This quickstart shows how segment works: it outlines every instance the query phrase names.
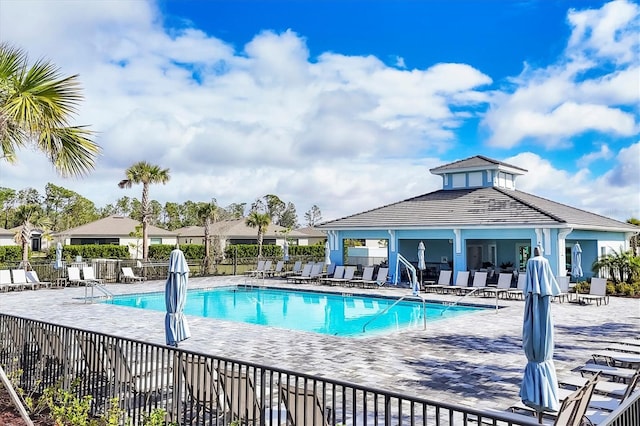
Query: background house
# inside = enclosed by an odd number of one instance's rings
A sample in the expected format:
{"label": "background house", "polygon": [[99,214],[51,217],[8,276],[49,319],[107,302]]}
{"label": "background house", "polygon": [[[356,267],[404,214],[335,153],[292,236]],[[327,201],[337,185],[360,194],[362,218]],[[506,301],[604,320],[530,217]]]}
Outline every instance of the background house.
{"label": "background house", "polygon": [[0,246],[13,246],[17,245],[17,244],[14,239],[15,232],[5,229],[0,227]]}
{"label": "background house", "polygon": [[442,177],[442,189],[392,204],[321,224],[319,228],[327,231],[331,252],[331,259],[339,265],[343,261],[343,239],[387,240],[390,275],[396,280],[398,254],[417,265],[417,245],[422,241],[426,248],[427,276],[435,276],[441,269],[466,270],[477,270],[490,264],[499,271],[501,265],[507,270],[523,271],[534,246],[541,245],[556,275],[566,275],[572,266],[571,249],[577,243],[581,244],[583,279],[592,276],[591,265],[600,256],[616,251],[628,249],[630,237],[638,233],[639,227],[516,190],[516,178],[528,171],[484,156],[476,156],[435,168],[429,171]]}
{"label": "background house", "polygon": [[[257,228],[252,228],[246,225],[245,219],[235,219],[233,220],[226,220],[213,223],[210,228],[211,236],[219,239],[220,247],[222,251],[229,245],[236,244],[257,244]],[[284,246],[285,236],[291,245],[310,245],[310,241],[314,241],[316,236],[301,232],[298,230],[291,230],[287,232],[287,228],[274,224],[270,224],[267,229],[263,238],[263,244],[268,245],[275,245]],[[180,244],[204,244],[204,227],[200,226],[189,226],[174,230]],[[321,233],[323,236],[322,241],[327,238]]]}
{"label": "background house", "polygon": [[[132,258],[142,258],[142,250],[141,223],[131,218],[119,216],[110,216],[102,219],[57,233],[53,235],[55,240],[63,241],[65,245],[104,244],[111,244],[125,246],[129,247]],[[173,231],[168,231],[149,224],[148,229],[149,245],[158,244],[176,244],[176,233]]]}

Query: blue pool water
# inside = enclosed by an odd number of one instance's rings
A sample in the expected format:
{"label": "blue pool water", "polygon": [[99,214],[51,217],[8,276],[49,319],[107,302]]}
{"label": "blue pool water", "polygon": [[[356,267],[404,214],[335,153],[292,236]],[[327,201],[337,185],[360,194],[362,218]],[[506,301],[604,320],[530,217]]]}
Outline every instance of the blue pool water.
{"label": "blue pool water", "polygon": [[[342,294],[237,286],[230,286],[204,290],[189,290],[184,314],[225,320],[348,337],[363,337],[402,329],[423,327],[423,302],[403,300],[383,314],[378,315],[394,303],[397,299]],[[161,311],[166,311],[164,292],[116,296],[104,303]],[[426,303],[427,323],[463,314],[473,313],[487,308],[471,306],[448,306],[436,303]]]}

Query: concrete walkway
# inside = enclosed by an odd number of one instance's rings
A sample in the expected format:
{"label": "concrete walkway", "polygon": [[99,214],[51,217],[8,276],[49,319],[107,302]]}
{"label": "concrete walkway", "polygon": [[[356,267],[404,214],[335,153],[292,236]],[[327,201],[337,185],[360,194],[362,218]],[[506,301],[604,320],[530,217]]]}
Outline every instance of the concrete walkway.
{"label": "concrete walkway", "polygon": [[[501,308],[429,323],[427,329],[401,331],[381,336],[353,339],[189,316],[192,338],[182,343],[181,348],[253,362],[423,397],[434,401],[453,402],[478,408],[504,409],[518,400],[519,387],[526,359],[521,348],[521,330],[524,301],[500,301]],[[105,304],[85,304],[80,298],[84,296],[85,288],[66,288],[0,293],[0,312],[157,343],[164,344],[164,313]],[[601,306],[554,303],[552,308],[555,324],[556,342],[554,358],[558,375],[577,374],[571,371],[588,360],[593,349],[607,347],[605,342],[640,337],[640,299],[611,298],[610,304]],[[400,296],[410,294],[408,289],[386,288],[371,290],[319,287],[311,285],[289,285],[277,280],[259,280],[260,285],[314,289],[329,291]],[[164,280],[137,284],[114,284],[107,287],[115,294],[164,291]],[[189,288],[220,286],[246,283],[245,277],[190,278]],[[458,297],[423,293],[428,300],[451,301]],[[471,302],[493,306],[496,300],[469,296]]]}

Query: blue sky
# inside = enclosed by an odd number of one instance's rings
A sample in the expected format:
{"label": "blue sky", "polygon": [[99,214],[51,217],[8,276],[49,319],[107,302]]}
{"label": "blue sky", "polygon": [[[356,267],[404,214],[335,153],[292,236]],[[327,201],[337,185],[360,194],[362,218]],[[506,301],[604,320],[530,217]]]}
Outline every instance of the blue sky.
{"label": "blue sky", "polygon": [[1,165],[0,185],[20,189],[31,186],[42,191],[47,181],[73,189],[102,206],[125,195],[139,197],[140,189],[120,190],[116,185],[130,164],[143,159],[171,169],[171,183],[151,190],[151,197],[161,202],[206,201],[215,196],[220,205],[251,201],[270,192],[295,204],[300,218],[315,203],[328,220],[439,189],[441,183],[428,169],[479,153],[530,170],[517,181],[518,189],[621,220],[640,216],[640,80],[639,37],[640,5],[630,1],[545,0],[515,1],[480,0],[470,1],[107,1],[97,2],[0,0],[0,39],[24,48],[35,58],[45,56],[61,66],[64,73],[79,73],[87,96],[77,124],[91,124],[104,151],[95,173],[81,180],[61,180],[41,156],[28,150],[21,153],[19,166]]}

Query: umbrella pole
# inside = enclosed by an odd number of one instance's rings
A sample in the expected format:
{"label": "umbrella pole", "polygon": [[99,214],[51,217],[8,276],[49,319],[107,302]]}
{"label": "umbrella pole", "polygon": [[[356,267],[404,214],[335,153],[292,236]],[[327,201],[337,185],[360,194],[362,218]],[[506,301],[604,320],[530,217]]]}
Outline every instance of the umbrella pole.
{"label": "umbrella pole", "polygon": [[543,411],[539,411],[538,414],[538,422],[539,424],[543,424]]}

